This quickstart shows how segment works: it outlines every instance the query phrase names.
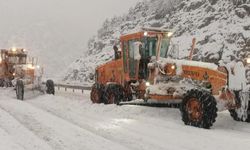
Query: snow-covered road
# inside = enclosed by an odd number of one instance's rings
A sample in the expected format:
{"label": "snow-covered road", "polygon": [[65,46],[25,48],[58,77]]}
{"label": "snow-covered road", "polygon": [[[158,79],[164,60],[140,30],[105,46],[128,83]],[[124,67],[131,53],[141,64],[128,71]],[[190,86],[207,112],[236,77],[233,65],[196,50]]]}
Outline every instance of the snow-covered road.
{"label": "snow-covered road", "polygon": [[211,130],[207,130],[195,128],[183,125],[180,116],[179,110],[167,108],[156,108],[133,106],[99,105],[91,104],[89,98],[89,94],[57,92],[57,96],[46,95],[32,96],[23,101],[17,101],[14,97],[14,91],[7,89],[0,89],[0,150],[94,150],[105,149],[110,150],[117,149],[121,150],[125,149],[134,150],[202,150],[220,149],[235,150],[235,149],[248,150],[250,147],[250,124],[237,122],[233,121],[227,112],[220,113],[215,124]]}

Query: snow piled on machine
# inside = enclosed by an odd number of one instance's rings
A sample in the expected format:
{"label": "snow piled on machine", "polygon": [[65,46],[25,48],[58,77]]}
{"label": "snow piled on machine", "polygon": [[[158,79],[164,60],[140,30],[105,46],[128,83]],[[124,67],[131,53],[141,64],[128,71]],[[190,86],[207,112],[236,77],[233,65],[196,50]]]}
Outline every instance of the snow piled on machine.
{"label": "snow piled on machine", "polygon": [[[192,85],[192,81],[187,79],[185,79],[181,81],[180,80],[178,84],[175,83],[177,82],[168,82],[168,84],[162,83],[158,83],[147,88],[147,93],[149,93],[153,95],[155,94],[160,95],[173,95],[173,97],[178,98],[183,96],[188,91],[192,89],[197,88],[197,85],[193,84]],[[175,93],[172,93],[173,92]]]}
{"label": "snow piled on machine", "polygon": [[229,88],[235,90],[240,90],[244,89],[243,90],[247,88],[247,84],[246,86],[247,80],[246,75],[243,73],[246,72],[246,68],[245,68],[243,63],[241,62],[237,62],[233,61],[231,62],[227,65],[227,68],[229,71]]}
{"label": "snow piled on machine", "polygon": [[250,1],[242,0],[191,0],[187,1],[153,0],[146,0],[141,2],[140,2],[125,15],[108,19],[103,23],[103,27],[99,29],[97,35],[90,39],[88,43],[88,53],[74,62],[69,68],[63,79],[64,82],[70,82],[79,83],[92,82],[89,78],[89,73],[94,73],[94,69],[97,65],[102,64],[112,59],[114,54],[112,49],[113,45],[119,45],[119,36],[136,31],[142,27],[154,27],[168,29],[175,33],[172,39],[172,44],[176,45],[179,50],[179,58],[184,59],[188,58],[192,43],[192,38],[196,38],[197,43],[194,51],[194,55],[193,59],[199,61],[217,63],[221,60],[226,64],[236,59],[239,60],[247,57],[250,53]]}
{"label": "snow piled on machine", "polygon": [[[177,98],[182,96],[190,90],[198,87],[203,88],[202,84],[204,83],[200,82],[196,84],[194,80],[187,78],[181,79],[183,80],[178,79],[178,76],[181,76],[183,72],[182,68],[186,65],[190,66],[199,67],[205,68],[213,70],[217,70],[218,66],[212,63],[208,63],[196,61],[185,60],[181,60],[169,58],[161,58],[157,61],[153,62],[148,65],[151,66],[158,67],[159,73],[164,75],[166,74],[164,70],[165,66],[168,64],[172,64],[176,70],[176,74],[177,76],[173,78],[173,81],[172,81],[168,79],[166,80],[164,76],[159,75],[156,80],[156,84],[151,86],[147,88],[147,93],[161,95],[172,95]],[[166,85],[165,81],[166,82],[168,83]],[[206,90],[205,87],[204,90]]]}
{"label": "snow piled on machine", "polygon": [[176,69],[177,75],[181,75],[183,71],[182,70],[182,66],[189,65],[187,66],[200,67],[205,68],[213,70],[217,70],[218,66],[212,63],[208,63],[199,61],[195,61],[182,59],[181,60],[177,59],[167,58],[159,58],[159,61],[157,61],[157,65],[158,63],[163,69],[166,64],[172,64],[176,65]]}

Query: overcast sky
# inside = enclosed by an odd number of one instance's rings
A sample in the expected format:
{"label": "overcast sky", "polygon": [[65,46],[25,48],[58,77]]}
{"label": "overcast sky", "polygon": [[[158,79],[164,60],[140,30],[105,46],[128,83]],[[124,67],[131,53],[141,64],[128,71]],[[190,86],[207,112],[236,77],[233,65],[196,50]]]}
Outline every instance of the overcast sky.
{"label": "overcast sky", "polygon": [[29,52],[31,55],[39,58],[42,65],[46,66],[47,74],[52,75],[66,68],[87,50],[86,47],[88,39],[92,36],[96,34],[97,30],[99,29],[106,18],[110,18],[116,15],[118,16],[128,12],[129,8],[141,0],[0,0],[0,48],[8,48],[13,46],[26,48],[30,50]]}
{"label": "overcast sky", "polygon": [[129,8],[140,0],[0,0],[0,15],[1,21],[0,25],[1,29],[0,30],[15,30],[19,28],[22,28],[31,24],[43,22],[48,22],[52,24],[50,25],[58,26],[58,29],[63,29],[65,33],[70,34],[84,34],[83,41],[86,41],[90,36],[94,34],[101,25],[105,18],[114,16],[115,15],[120,15],[127,12]]}

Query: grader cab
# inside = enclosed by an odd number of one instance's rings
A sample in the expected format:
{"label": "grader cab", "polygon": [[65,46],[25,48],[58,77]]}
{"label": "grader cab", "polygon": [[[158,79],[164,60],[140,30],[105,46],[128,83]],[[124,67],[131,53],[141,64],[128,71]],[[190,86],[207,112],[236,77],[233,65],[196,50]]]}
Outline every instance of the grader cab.
{"label": "grader cab", "polygon": [[20,65],[26,64],[27,58],[27,54],[25,49],[21,49],[13,48],[9,50],[2,49],[0,53],[0,87],[9,87],[13,86],[11,81],[15,78],[15,66]]}
{"label": "grader cab", "polygon": [[[242,76],[244,69],[244,62],[237,62],[233,65],[227,66],[219,66],[215,64],[195,61],[192,60],[192,53],[195,43],[194,39],[189,60],[178,59],[178,51],[174,46],[170,44],[172,33],[166,30],[150,28],[143,28],[141,31],[126,35],[121,36],[120,40],[121,44],[121,58],[113,60],[103,65],[97,67],[95,75],[96,79],[95,83],[92,88],[91,95],[91,99],[93,103],[118,104],[131,104],[131,100],[137,99],[138,103],[140,98],[145,103],[158,103],[179,104],[184,124],[204,128],[210,128],[215,121],[218,111],[229,110],[234,120],[250,122],[249,90],[246,85],[246,78]],[[229,83],[237,78],[236,83]]]}

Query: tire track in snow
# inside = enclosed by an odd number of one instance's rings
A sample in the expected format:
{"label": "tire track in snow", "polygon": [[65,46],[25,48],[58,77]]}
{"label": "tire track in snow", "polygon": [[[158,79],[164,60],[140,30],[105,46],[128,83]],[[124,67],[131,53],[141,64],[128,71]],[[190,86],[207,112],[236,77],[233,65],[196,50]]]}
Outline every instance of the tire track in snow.
{"label": "tire track in snow", "polygon": [[0,129],[0,149],[3,150],[26,150],[22,147],[20,147],[20,145],[13,141],[13,137],[10,136],[9,133],[8,133],[4,130],[1,128]]}
{"label": "tire track in snow", "polygon": [[11,115],[24,126],[27,128],[50,145],[56,150],[79,150],[86,149],[90,150],[103,149],[107,150],[120,149],[122,150],[127,148],[112,142],[79,127],[69,122],[34,107],[27,103],[14,100],[0,100],[0,107]]}
{"label": "tire track in snow", "polygon": [[[80,122],[77,121],[73,119],[69,119],[72,117],[68,116],[69,117],[64,116],[59,113],[52,110],[46,109],[45,107],[35,106],[42,109],[43,109],[49,113],[50,113],[76,125],[93,133],[94,134],[101,136],[106,139],[114,142],[134,150],[147,150],[145,149],[151,150],[152,148],[160,150],[164,150],[167,148],[165,147],[157,144],[153,144],[156,139],[150,139],[150,140],[143,138],[143,133],[139,132],[135,130],[131,130],[125,127],[120,127],[118,124],[120,123],[113,123],[113,125],[107,125],[104,121],[102,125],[107,127],[94,127],[94,126],[97,121],[93,119],[89,119],[89,118],[94,116],[89,116],[85,115],[80,117],[86,118],[84,120],[85,123]],[[127,133],[125,135],[124,133],[117,131],[120,129],[119,128],[125,132]],[[100,118],[98,122],[100,122],[101,119]],[[91,127],[90,123],[91,124],[93,125]],[[115,131],[110,131],[110,130],[114,130]]]}
{"label": "tire track in snow", "polygon": [[[124,145],[131,145],[130,147],[133,149],[189,149],[200,149],[206,147],[209,142],[213,141],[217,141],[217,146],[216,144],[212,146],[215,149],[219,147],[225,147],[230,143],[230,148],[234,149],[240,146],[244,149],[250,145],[247,144],[248,134],[242,132],[240,136],[236,136],[239,132],[218,131],[210,130],[206,130],[180,125],[176,121],[172,122],[172,116],[170,120],[162,121],[169,125],[164,127],[162,126],[158,127],[158,122],[148,123],[150,119],[146,121],[136,118],[137,124],[132,122],[131,124],[122,122],[123,123],[113,123],[109,121],[116,118],[120,119],[118,114],[118,116],[114,115],[114,116],[107,117],[107,112],[105,112],[106,108],[101,107],[106,107],[113,108],[110,106],[88,105],[84,107],[79,103],[80,106],[71,105],[71,103],[77,103],[73,100],[65,99],[62,96],[61,98],[56,96],[54,99],[49,96],[47,97],[41,97],[36,99],[28,102],[36,106],[73,123],[83,128],[87,129],[97,134],[98,131],[100,135],[105,137],[116,142],[118,142]],[[96,107],[102,109],[104,109],[102,113],[87,112]],[[198,145],[192,145],[188,139],[193,139],[192,141],[195,143],[201,143]],[[98,124],[102,124],[105,128],[98,128],[94,127]],[[78,111],[79,107],[82,107],[82,111]],[[113,113],[116,113],[116,109],[114,107]],[[65,114],[63,110],[69,110]],[[241,138],[246,139],[242,141]],[[60,98],[60,101],[56,100]],[[133,113],[132,111],[127,113]],[[225,139],[222,142],[221,139]],[[222,143],[218,143],[219,140]],[[168,143],[166,148],[166,142]],[[179,142],[182,141],[182,144]],[[109,126],[111,123],[111,127]]]}
{"label": "tire track in snow", "polygon": [[[223,149],[234,150],[241,146],[242,150],[249,149],[250,144],[249,143],[250,139],[248,134],[241,131],[240,128],[235,131],[225,129],[221,130],[206,130],[189,127],[186,126],[182,127],[177,123],[175,123],[180,121],[172,121],[176,118],[171,114],[169,115],[170,119],[166,117],[166,121],[162,121],[168,124],[167,126],[162,126],[158,128],[159,120],[163,119],[166,116],[159,115],[161,116],[153,115],[148,117],[156,117],[154,120],[157,121],[150,124],[150,120],[144,120],[148,113],[144,114],[146,110],[143,110],[142,113],[142,119],[138,113],[141,111],[136,111],[138,116],[134,118],[141,123],[135,128],[140,130],[140,124],[141,126],[146,133],[150,132],[144,129],[144,127],[149,125],[148,129],[149,131],[151,127],[155,131],[158,129],[159,131],[155,133],[161,135],[163,140],[158,143],[161,145],[165,145],[165,149],[188,149],[197,150],[201,149],[205,150],[212,149]],[[63,101],[57,101],[52,105],[50,102],[60,97],[41,96],[34,99],[26,102],[34,104],[40,106],[40,104],[44,104],[44,106],[55,107],[55,113],[60,113],[59,115],[65,114],[61,117],[63,118],[67,117],[67,121],[78,124],[82,126],[78,120],[83,121],[89,121],[93,128],[95,124],[90,122],[96,122],[97,119],[100,122],[107,121],[104,114],[116,113],[117,109],[108,112],[106,108],[111,106],[105,106],[93,105],[95,106],[88,105],[84,107],[80,106],[86,113],[85,115],[81,113],[75,112],[75,114],[68,113],[72,111],[79,108],[73,105],[68,107],[64,107],[64,110],[58,110],[59,104],[63,105]],[[153,139],[155,137],[144,137],[138,138],[134,138],[130,130],[130,133],[126,135],[128,140],[124,142],[125,145],[138,143],[140,145],[134,149],[139,149],[140,146],[141,149],[161,149],[158,147],[154,147],[151,142],[147,143],[148,140],[144,140],[143,138],[149,138]],[[105,135],[113,136],[115,137],[121,133],[117,131],[115,136],[108,128],[105,132]],[[117,125],[123,129],[127,126],[131,126],[127,123],[122,123],[122,124],[118,122]],[[236,126],[246,128],[247,132],[247,125],[235,122]],[[120,115],[124,118],[127,117],[121,114],[125,112],[121,112],[118,115],[110,116],[112,118],[119,118]],[[101,111],[92,112],[88,113],[88,111],[92,109],[91,107],[97,109],[101,109]],[[135,113],[129,109],[128,109],[129,116]],[[75,115],[79,117],[72,120],[72,115]],[[163,135],[166,131],[168,136]],[[165,127],[170,129],[170,131],[166,130]],[[102,132],[104,130],[98,130],[98,132]],[[135,132],[136,135],[141,133]],[[135,127],[133,123],[130,125]],[[178,145],[174,145],[177,141]],[[70,102],[72,100],[66,99]],[[212,145],[207,143],[213,143]],[[91,113],[95,113],[91,115]],[[84,126],[81,128],[85,128]],[[108,127],[107,125],[104,126]],[[138,141],[131,141],[136,140]]]}
{"label": "tire track in snow", "polygon": [[52,150],[50,146],[45,142],[38,137],[29,130],[26,128],[21,124],[7,112],[0,108],[0,128],[5,131],[10,138],[13,142],[14,143],[18,145],[18,146],[19,147],[14,149],[35,150]]}
{"label": "tire track in snow", "polygon": [[[125,116],[126,118],[130,118],[143,121],[147,124],[151,124],[153,126],[155,125],[155,121],[160,122],[157,126],[159,128],[173,128],[171,127],[173,126],[169,124],[174,124],[178,123],[181,127],[187,127],[181,120],[181,115],[179,110],[177,109],[165,108],[153,108],[147,109],[150,107],[135,106],[131,106],[137,108],[133,108],[132,111],[136,110],[131,117],[131,115],[126,116],[127,112],[131,112],[131,108],[130,106],[123,106],[124,109],[121,110],[124,112],[119,112],[119,115]],[[248,130],[249,125],[248,123],[238,122],[233,120],[228,111],[224,111],[226,112],[222,112],[218,113],[218,116],[214,125],[211,129],[222,129],[223,131],[228,130],[232,130],[249,134],[250,130]],[[90,92],[84,92],[88,94],[66,92],[62,91],[57,91],[58,95],[68,99],[72,99],[73,96],[74,101],[81,101],[85,100],[85,102],[81,104],[83,105],[88,105],[92,104],[90,99]],[[153,109],[157,109],[157,111],[153,111],[152,110]],[[145,114],[147,111],[146,116],[141,114]],[[105,105],[105,107],[110,107],[106,105]],[[154,112],[150,114],[150,111]],[[171,119],[171,122],[168,120]],[[151,118],[150,120],[147,118]],[[189,131],[186,132],[189,133]]]}
{"label": "tire track in snow", "polygon": [[[97,116],[93,114],[83,113],[79,114],[76,112],[69,111],[66,113],[64,113],[64,110],[70,110],[71,105],[63,104],[64,99],[62,97],[60,101],[61,102],[57,101],[53,104],[47,101],[43,103],[45,99],[38,99],[34,101],[28,101],[33,105],[51,113],[59,117],[75,124],[96,134],[98,134],[108,139],[122,144],[132,149],[136,149],[140,150],[143,149],[148,150],[155,149],[164,150],[166,149],[165,142],[166,140],[162,137],[169,137],[169,134],[175,134],[176,132],[171,128],[166,128],[158,127],[156,123],[151,125],[146,122],[140,120],[137,124],[132,123],[131,128],[129,123],[123,123],[123,119],[119,120],[120,116],[115,122],[114,118],[110,118],[106,116]],[[173,149],[177,144],[178,146],[179,141],[172,141],[173,145],[168,145],[168,149]],[[185,147],[179,146],[179,149],[185,149]],[[158,132],[161,130],[166,132],[164,133]],[[191,133],[185,133],[186,136]],[[75,107],[74,106],[75,110],[79,107]],[[62,110],[58,108],[63,107]],[[55,101],[51,99],[52,102]],[[107,107],[106,105],[102,107]],[[125,121],[126,122],[126,118]]]}

